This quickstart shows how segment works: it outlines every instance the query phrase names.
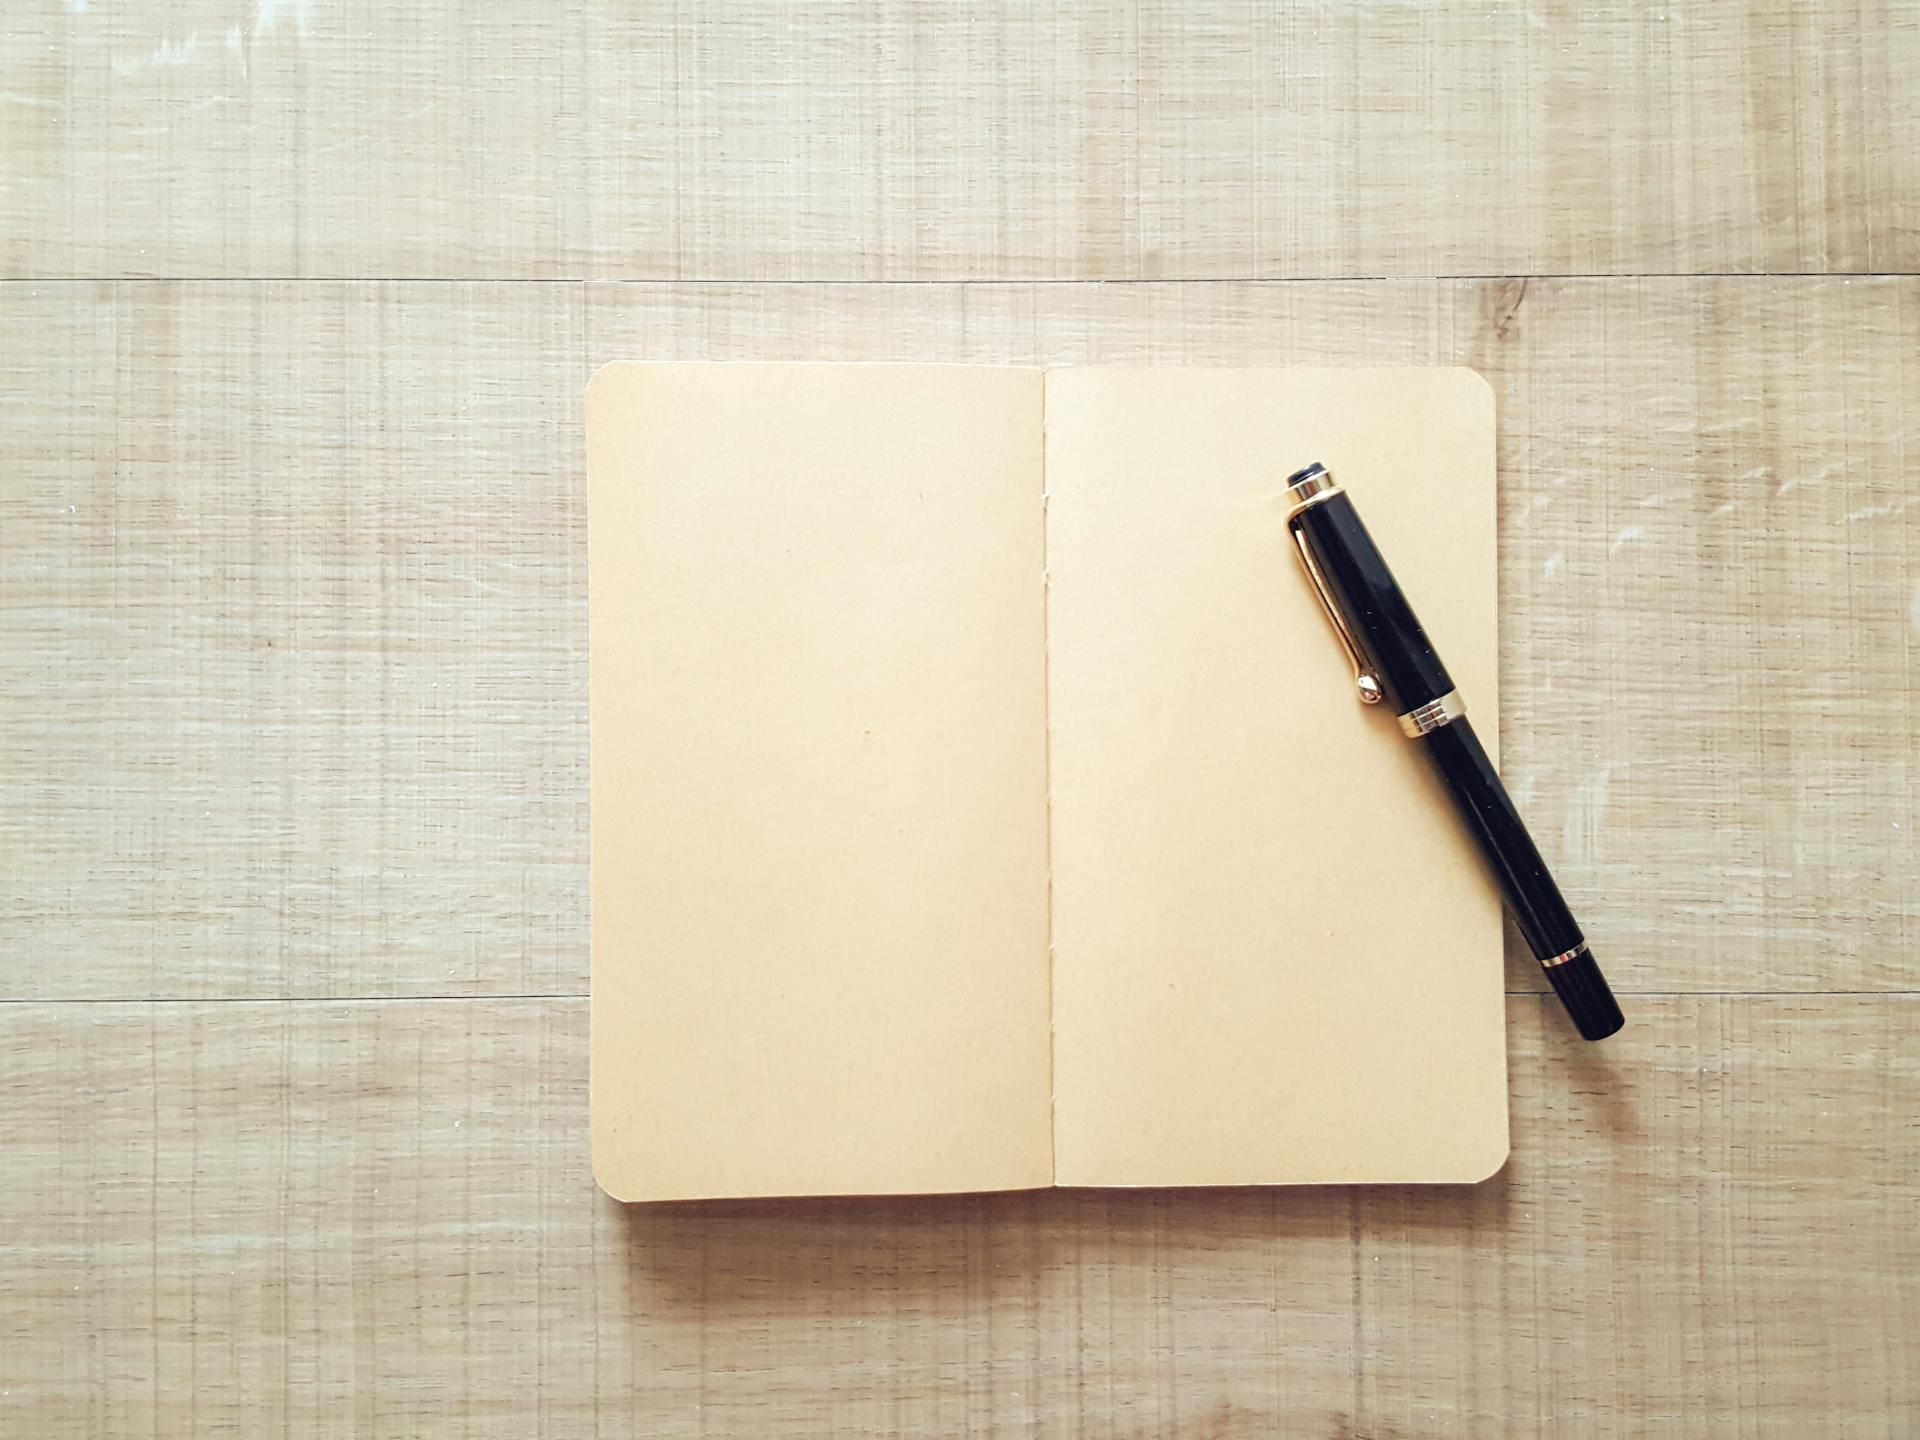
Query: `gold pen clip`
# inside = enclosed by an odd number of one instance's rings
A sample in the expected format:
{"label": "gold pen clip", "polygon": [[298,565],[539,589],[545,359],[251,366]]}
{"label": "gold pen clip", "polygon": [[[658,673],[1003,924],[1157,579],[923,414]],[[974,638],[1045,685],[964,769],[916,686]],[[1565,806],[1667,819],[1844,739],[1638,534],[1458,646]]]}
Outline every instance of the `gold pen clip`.
{"label": "gold pen clip", "polygon": [[1302,565],[1324,611],[1352,665],[1359,699],[1365,705],[1377,704],[1384,694],[1379,680],[1371,671],[1346,623],[1318,565],[1298,518],[1301,513],[1343,492],[1323,466],[1317,463],[1291,477],[1288,488],[1296,501],[1288,513],[1286,522]]}

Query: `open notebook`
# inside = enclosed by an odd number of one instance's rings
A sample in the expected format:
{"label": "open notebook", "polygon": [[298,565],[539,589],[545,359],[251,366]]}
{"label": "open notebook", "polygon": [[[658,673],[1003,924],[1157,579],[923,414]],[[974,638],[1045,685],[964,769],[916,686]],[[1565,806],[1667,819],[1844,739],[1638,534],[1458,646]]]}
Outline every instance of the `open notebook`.
{"label": "open notebook", "polygon": [[1487,386],[1467,370],[1033,369],[945,366],[630,363],[603,368],[589,387],[592,791],[592,1144],[598,1181],[619,1199],[980,1190],[1024,1187],[1479,1180],[1507,1155],[1500,906],[1464,835],[1393,716],[1363,709],[1284,530],[1283,476],[1323,459],[1353,493],[1495,747],[1496,594],[1493,413]]}

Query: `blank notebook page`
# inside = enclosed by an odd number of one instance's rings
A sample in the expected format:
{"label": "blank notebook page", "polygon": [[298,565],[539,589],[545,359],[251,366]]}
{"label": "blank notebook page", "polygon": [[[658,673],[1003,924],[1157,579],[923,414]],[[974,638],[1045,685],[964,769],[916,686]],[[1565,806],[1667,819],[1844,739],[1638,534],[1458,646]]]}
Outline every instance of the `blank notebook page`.
{"label": "blank notebook page", "polygon": [[962,1190],[1041,1186],[1051,1181],[1041,466],[1042,373],[1031,370],[906,366],[611,365],[589,389],[593,918],[593,1155],[601,1185],[620,1199]]}
{"label": "blank notebook page", "polygon": [[1349,490],[1446,660],[1490,752],[1496,750],[1496,541],[1492,404],[1486,384],[1468,370],[1079,370],[1050,371],[1046,391],[1057,1184],[1148,1185],[1480,1180],[1507,1155],[1500,904],[1463,831],[1395,717],[1359,706],[1350,669],[1302,576],[1285,527],[1284,480],[1290,469],[1323,459]]}

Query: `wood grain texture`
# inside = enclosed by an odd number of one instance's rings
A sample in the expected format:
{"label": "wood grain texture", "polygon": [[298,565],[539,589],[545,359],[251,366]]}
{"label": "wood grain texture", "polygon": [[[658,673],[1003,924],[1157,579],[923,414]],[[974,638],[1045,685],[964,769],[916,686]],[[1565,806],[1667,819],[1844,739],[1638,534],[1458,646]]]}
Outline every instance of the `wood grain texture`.
{"label": "wood grain texture", "polygon": [[316,285],[179,289],[85,285],[0,287],[6,487],[0,493],[0,687],[9,715],[0,778],[0,947],[10,956],[0,994],[97,997],[535,993],[584,990],[586,935],[585,554],[579,423],[583,324],[579,289],[514,286],[373,291]]}
{"label": "wood grain texture", "polygon": [[608,6],[573,0],[460,5],[450,0],[181,0],[162,6],[29,0],[0,21],[0,275],[23,277],[215,276],[764,279],[1145,279],[1621,273],[1912,271],[1920,268],[1920,14],[1904,0],[1844,4],[1609,3],[1286,5],[1273,0],[1109,0],[1074,6],[866,0],[795,6],[764,0]]}
{"label": "wood grain texture", "polygon": [[1920,1159],[1920,1035],[1913,996],[1642,999],[1627,1032],[1603,1049],[1572,1048],[1550,1000],[1510,1000],[1515,1148],[1508,1170],[1480,1187],[1044,1193],[912,1200],[619,1207],[594,1191],[586,1162],[586,1011],[579,1001],[0,1006],[0,1119],[9,1169],[0,1208],[0,1427],[13,1434],[1088,1436],[1904,1436],[1920,1421],[1912,1326],[1920,1314],[1920,1235],[1911,1183]]}
{"label": "wood grain texture", "polygon": [[[18,420],[0,433],[10,483],[0,493],[0,685],[11,719],[0,761],[0,995],[32,999],[583,993],[586,973],[585,530],[580,393],[595,361],[636,357],[932,359],[1033,362],[1473,364],[1494,383],[1501,422],[1504,767],[1618,985],[1631,991],[1907,990],[1920,974],[1920,494],[1910,469],[1920,441],[1920,283],[1752,280],[1197,286],[57,285],[0,287],[0,400]],[[1510,985],[1540,989],[1539,971],[1515,945]]]}

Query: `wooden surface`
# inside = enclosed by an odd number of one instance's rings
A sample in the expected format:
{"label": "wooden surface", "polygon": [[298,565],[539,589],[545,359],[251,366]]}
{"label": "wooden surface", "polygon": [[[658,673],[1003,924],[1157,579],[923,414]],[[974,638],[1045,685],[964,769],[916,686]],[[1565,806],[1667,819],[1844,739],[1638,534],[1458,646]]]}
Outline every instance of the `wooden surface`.
{"label": "wooden surface", "polygon": [[[553,5],[64,2],[0,18],[0,1172],[0,1433],[30,1435],[1905,1436],[1920,1426],[1920,208],[1920,12],[1911,6],[1101,4]],[[1622,992],[1630,1028],[1601,1048],[1578,1045],[1517,945],[1509,958],[1514,1160],[1471,1189],[1090,1193],[622,1210],[592,1189],[585,1152],[586,740],[581,386],[607,358],[705,356],[1145,363],[1469,363],[1492,380],[1500,407],[1505,768]]]}
{"label": "wooden surface", "polygon": [[33,277],[78,275],[930,280],[1914,270],[1920,250],[1920,17],[1910,0],[1812,4],[1483,3],[1285,4],[1278,0],[1101,0],[1069,5],[953,0],[700,0],[609,6],[590,0],[342,0],[185,0],[137,6],[106,0],[13,0],[0,44],[8,214],[0,271]]}

